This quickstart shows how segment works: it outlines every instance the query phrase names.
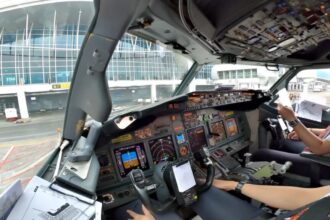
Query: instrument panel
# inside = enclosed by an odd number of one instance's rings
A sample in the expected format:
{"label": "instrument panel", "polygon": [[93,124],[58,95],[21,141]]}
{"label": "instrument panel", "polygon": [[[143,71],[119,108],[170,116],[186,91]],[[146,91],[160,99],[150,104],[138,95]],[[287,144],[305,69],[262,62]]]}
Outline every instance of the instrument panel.
{"label": "instrument panel", "polygon": [[[105,204],[108,208],[117,206],[135,198],[133,189],[127,176],[130,171],[137,168],[143,170],[147,179],[152,176],[155,166],[162,161],[175,161],[183,159],[192,158],[194,153],[198,151],[203,147],[207,147],[214,158],[221,161],[242,150],[248,148],[250,136],[250,128],[244,111],[230,111],[222,109],[228,104],[240,105],[244,110],[249,105],[256,106],[251,100],[256,99],[256,103],[261,103],[268,98],[263,93],[243,92],[234,92],[213,91],[209,92],[196,92],[188,94],[187,98],[183,97],[174,98],[171,100],[145,109],[141,112],[133,112],[137,117],[136,121],[139,126],[124,129],[121,133],[115,136],[105,136],[101,146],[97,146],[96,152],[101,166],[97,190],[99,195],[111,195],[117,198],[115,202],[105,196],[104,201],[110,200],[109,204]],[[109,129],[113,128],[114,124],[108,124],[105,128]],[[139,119],[138,115],[145,115]],[[130,114],[126,114],[121,117],[126,117]],[[149,119],[151,114],[152,120]]]}
{"label": "instrument panel", "polygon": [[211,108],[206,109],[191,111],[186,111],[181,114],[172,114],[158,117],[151,123],[137,130],[129,132],[123,135],[110,139],[106,145],[98,149],[97,152],[101,167],[99,188],[115,186],[123,181],[128,181],[127,174],[133,169],[138,168],[143,170],[147,175],[152,173],[153,166],[163,161],[175,161],[181,158],[190,157],[203,147],[207,147],[211,150],[226,146],[238,139],[249,140],[249,129],[244,112],[226,111],[221,111]]}
{"label": "instrument panel", "polygon": [[252,100],[255,93],[247,91],[241,91],[237,91],[221,92],[217,91],[209,92],[195,92],[191,93],[188,99],[187,105],[187,109],[196,109],[205,107],[218,106],[230,104],[237,103],[247,102]]}

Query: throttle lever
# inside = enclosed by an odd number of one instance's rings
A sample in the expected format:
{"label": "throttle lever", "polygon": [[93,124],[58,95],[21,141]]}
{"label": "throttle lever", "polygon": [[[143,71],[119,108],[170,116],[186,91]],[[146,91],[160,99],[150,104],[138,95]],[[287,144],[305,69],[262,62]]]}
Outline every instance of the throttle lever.
{"label": "throttle lever", "polygon": [[287,170],[291,167],[292,163],[293,162],[287,161],[286,161],[284,165],[281,166],[279,174],[280,173],[281,174],[285,174]]}
{"label": "throttle lever", "polygon": [[248,152],[243,155],[244,156],[243,167],[247,167],[246,166],[250,161],[252,154]]}

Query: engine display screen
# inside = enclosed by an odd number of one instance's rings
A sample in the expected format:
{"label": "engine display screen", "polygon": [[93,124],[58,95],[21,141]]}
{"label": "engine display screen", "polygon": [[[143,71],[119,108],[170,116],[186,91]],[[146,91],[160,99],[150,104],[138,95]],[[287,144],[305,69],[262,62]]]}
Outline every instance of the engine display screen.
{"label": "engine display screen", "polygon": [[216,122],[210,123],[210,133],[212,137],[208,140],[210,140],[210,145],[214,146],[215,145],[226,139],[226,134],[225,127],[223,121],[218,121]]}
{"label": "engine display screen", "polygon": [[188,139],[189,141],[192,152],[194,153],[198,151],[202,148],[207,146],[207,142],[206,140],[204,128],[203,126],[201,126],[187,130]]}
{"label": "engine display screen", "polygon": [[149,169],[149,167],[144,147],[142,143],[138,144],[121,147],[117,149],[114,150],[114,154],[116,159],[116,163],[121,177],[125,177],[132,169],[137,169],[145,170]]}
{"label": "engine display screen", "polygon": [[151,139],[148,143],[150,147],[153,160],[153,164],[157,164],[162,161],[172,161],[176,160],[176,154],[173,142],[171,135],[164,137],[152,140]]}
{"label": "engine display screen", "polygon": [[235,118],[229,118],[231,119],[227,119],[226,122],[227,129],[228,133],[228,136],[234,136],[238,134],[238,129],[237,124]]}

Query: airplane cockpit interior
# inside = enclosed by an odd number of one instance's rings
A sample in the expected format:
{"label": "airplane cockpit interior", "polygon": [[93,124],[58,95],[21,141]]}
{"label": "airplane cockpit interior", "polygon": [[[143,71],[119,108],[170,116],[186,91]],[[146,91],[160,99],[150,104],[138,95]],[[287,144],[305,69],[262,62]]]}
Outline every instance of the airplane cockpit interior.
{"label": "airplane cockpit interior", "polygon": [[[321,165],[312,166],[316,171],[310,177],[290,172],[296,162],[285,158],[280,160],[261,158],[255,159],[255,153],[281,141],[295,125],[279,118],[277,109],[282,89],[288,88],[288,82],[301,71],[313,68],[328,68],[330,57],[330,2],[321,0],[310,1],[280,0],[247,1],[177,0],[166,1],[138,0],[94,0],[95,15],[83,43],[76,65],[70,90],[61,142],[36,176],[51,183],[49,187],[62,195],[76,198],[95,208],[91,216],[77,219],[126,219],[131,218],[126,212],[128,205],[138,201],[139,211],[142,203],[153,215],[174,212],[182,219],[194,219],[200,214],[191,207],[205,197],[216,180],[228,180],[259,185],[285,185],[309,188],[328,185],[328,179],[322,175]],[[105,70],[119,40],[125,32],[165,45],[176,53],[192,58],[192,64],[171,97],[148,104],[113,113],[110,86],[105,78]],[[280,67],[285,69],[280,78],[269,90],[236,88],[226,85],[214,85],[214,89],[187,92],[190,83],[204,65],[217,63],[242,64],[253,64],[276,70]],[[227,193],[258,208],[267,210],[267,215],[261,220],[276,216],[277,209],[238,193],[238,189]],[[325,128],[330,122],[330,112],[324,108],[319,122],[303,118],[299,119],[307,127]],[[56,214],[68,209],[68,205],[57,209]],[[310,154],[316,158],[327,161],[327,157]],[[213,208],[207,212],[214,212]]]}

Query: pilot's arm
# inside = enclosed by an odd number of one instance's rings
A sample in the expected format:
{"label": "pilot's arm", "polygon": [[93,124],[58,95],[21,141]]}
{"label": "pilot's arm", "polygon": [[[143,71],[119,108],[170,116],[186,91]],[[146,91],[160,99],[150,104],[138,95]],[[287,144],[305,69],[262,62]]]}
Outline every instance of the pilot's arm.
{"label": "pilot's arm", "polygon": [[[312,131],[304,126],[303,124],[299,122],[294,128],[293,128],[297,136],[303,141],[306,146],[308,146],[313,153],[321,155],[324,154],[329,154],[330,152],[330,141],[326,140],[323,140],[317,136],[322,130],[312,129]],[[292,121],[297,120],[297,118],[294,113],[293,110],[280,104],[278,104],[278,111],[282,116],[282,117],[288,121]]]}
{"label": "pilot's arm", "polygon": [[[330,193],[330,186],[326,186],[317,188],[304,188],[285,186],[270,186],[264,185],[244,184],[241,189],[241,193],[249,197],[264,203],[272,207],[277,208],[288,210],[293,210],[318,200],[324,196]],[[235,189],[238,183],[235,181],[218,180],[214,180],[213,185],[216,187],[227,191]]]}
{"label": "pilot's arm", "polygon": [[[301,139],[295,130],[291,131],[293,132],[288,133],[288,137],[286,138],[293,140],[301,140]],[[323,128],[308,128],[309,131],[318,136],[326,130]]]}

